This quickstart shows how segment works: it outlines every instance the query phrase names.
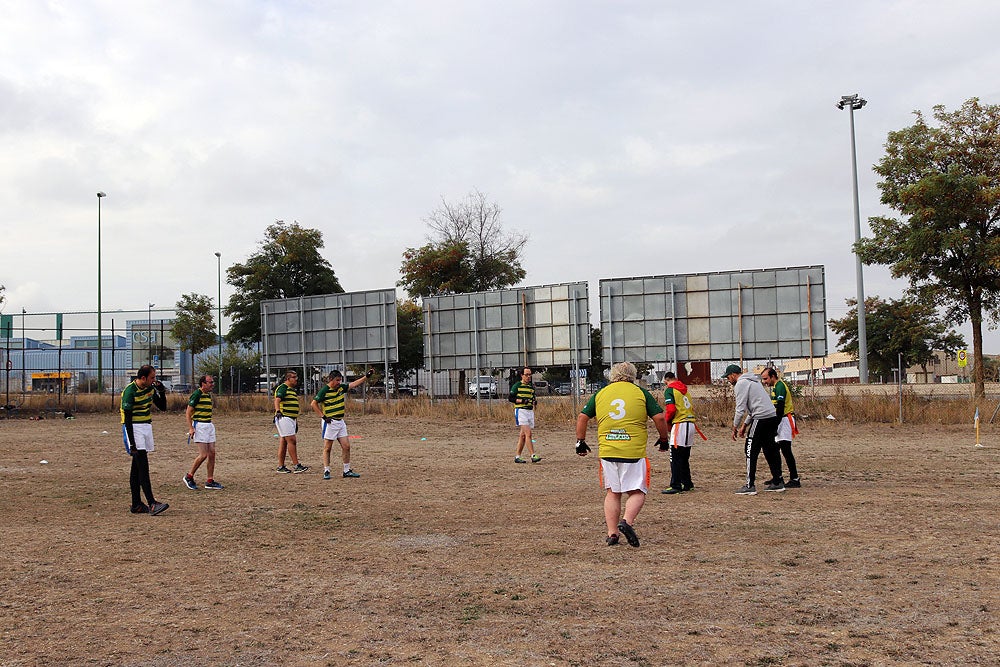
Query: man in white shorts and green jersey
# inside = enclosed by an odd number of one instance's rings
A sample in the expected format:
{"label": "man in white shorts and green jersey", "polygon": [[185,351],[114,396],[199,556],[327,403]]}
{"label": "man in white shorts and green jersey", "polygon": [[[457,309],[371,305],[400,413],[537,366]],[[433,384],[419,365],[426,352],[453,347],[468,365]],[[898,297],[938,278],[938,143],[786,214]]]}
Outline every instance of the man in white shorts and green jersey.
{"label": "man in white shorts and green jersey", "polygon": [[[165,387],[156,378],[156,371],[151,365],[144,365],[138,369],[136,378],[126,386],[121,395],[120,408],[124,448],[132,458],[130,474],[131,506],[130,511],[134,514],[148,514],[157,515],[168,509],[168,504],[159,502],[154,499],[149,472],[148,453],[154,451],[154,445],[151,420],[151,410],[154,403],[161,411],[166,409]],[[145,494],[148,505],[141,503],[140,490]]]}
{"label": "man in white shorts and green jersey", "polygon": [[323,480],[331,480],[330,458],[334,440],[339,442],[342,450],[343,478],[357,478],[361,475],[352,470],[350,463],[350,442],[344,417],[346,412],[346,390],[358,387],[375,373],[371,369],[365,375],[348,384],[346,388],[342,383],[343,376],[340,370],[334,370],[329,374],[327,384],[322,387],[311,403],[312,408],[321,418],[321,432],[324,443],[324,451],[323,455],[324,467]]}
{"label": "man in white shorts and green jersey", "polygon": [[[640,543],[633,527],[637,516],[644,503],[650,480],[650,464],[646,456],[647,442],[647,419],[652,418],[659,435],[658,444],[667,442],[670,434],[663,412],[656,400],[648,391],[634,384],[637,374],[636,367],[627,361],[613,365],[610,372],[609,384],[591,397],[578,417],[576,426],[577,454],[585,457],[590,450],[585,439],[589,420],[596,418],[598,425],[598,455],[601,465],[601,482],[606,491],[604,508],[607,530],[606,542],[609,547],[619,543],[619,535],[623,535],[631,546],[638,547]],[[620,520],[622,494],[627,494],[623,515]]]}
{"label": "man in white shorts and green jersey", "polygon": [[777,371],[773,368],[767,368],[761,373],[762,383],[770,389],[771,400],[775,407],[779,421],[776,438],[778,448],[786,463],[789,473],[789,481],[785,483],[785,488],[801,488],[796,462],[792,450],[792,438],[799,433],[795,423],[793,401],[793,397],[787,384],[778,378]]}
{"label": "man in white shorts and green jersey", "polygon": [[[301,473],[309,469],[299,462],[297,454],[297,419],[300,409],[298,393],[296,389],[298,378],[296,371],[287,371],[283,382],[274,391],[275,425],[279,436],[278,465],[276,473]],[[293,465],[291,469],[285,466],[286,451]]]}
{"label": "man in white shorts and green jersey", "polygon": [[198,448],[198,453],[189,472],[182,480],[189,490],[199,490],[194,476],[201,464],[207,461],[207,480],[204,486],[210,490],[222,490],[224,487],[214,479],[216,456],[216,430],[212,418],[213,404],[211,392],[214,388],[214,378],[210,375],[204,375],[199,378],[199,387],[190,395],[186,411],[186,417],[188,425],[188,442],[194,442]]}
{"label": "man in white shorts and green jersey", "polygon": [[542,458],[534,453],[532,438],[532,431],[535,425],[534,409],[537,402],[535,391],[532,381],[532,370],[528,368],[523,368],[520,380],[512,385],[509,393],[508,400],[515,405],[514,415],[516,424],[519,428],[519,436],[514,459],[515,463],[524,463],[528,461],[520,456],[526,446],[532,463],[538,463]]}

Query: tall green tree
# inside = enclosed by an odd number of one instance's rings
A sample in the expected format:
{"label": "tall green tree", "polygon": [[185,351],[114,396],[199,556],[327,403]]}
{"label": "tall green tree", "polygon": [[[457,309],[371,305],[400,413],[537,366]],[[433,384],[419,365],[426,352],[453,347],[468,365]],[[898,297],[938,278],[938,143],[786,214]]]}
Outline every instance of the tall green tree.
{"label": "tall green tree", "polygon": [[397,300],[397,334],[399,353],[399,361],[390,367],[397,387],[401,387],[402,379],[423,366],[423,312],[421,306],[411,300]]}
{"label": "tall green tree", "polygon": [[[879,376],[885,381],[893,378],[893,369],[897,367],[902,353],[904,369],[914,365],[920,365],[926,373],[928,363],[932,360],[935,350],[943,350],[952,354],[965,347],[965,339],[952,329],[947,322],[940,318],[934,305],[910,296],[894,300],[883,300],[875,295],[865,299],[869,367],[873,375]],[[829,326],[839,337],[840,350],[858,356],[857,299],[848,299],[847,303],[851,308],[843,318],[829,320]]]}
{"label": "tall green tree", "polygon": [[210,352],[202,356],[197,365],[197,373],[211,375],[216,378],[215,391],[219,393],[245,393],[255,391],[261,371],[261,358],[259,353],[233,344],[228,344],[223,348],[222,359],[222,376],[218,377],[220,365],[217,352]]}
{"label": "tall green tree", "polygon": [[261,334],[261,320],[260,305],[262,300],[287,298],[344,292],[331,265],[319,252],[325,245],[320,230],[303,228],[296,222],[289,224],[278,221],[268,227],[258,250],[243,263],[234,264],[227,269],[227,282],[236,289],[224,311],[232,318],[232,325],[226,338],[231,342],[249,346],[259,341]]}
{"label": "tall green tree", "polygon": [[[181,350],[189,352],[194,357],[217,343],[217,337],[214,326],[214,311],[212,299],[208,296],[191,293],[183,295],[176,304],[176,314],[171,329],[172,336],[177,342]],[[191,383],[194,387],[195,368],[192,362],[191,367]]]}
{"label": "tall green tree", "polygon": [[951,113],[942,106],[934,106],[933,117],[936,124],[929,124],[920,111],[915,111],[916,122],[911,126],[888,134],[885,155],[873,169],[880,177],[881,202],[899,212],[901,217],[870,217],[872,237],[861,239],[855,247],[864,263],[889,265],[893,276],[908,279],[911,291],[922,300],[945,307],[947,319],[957,322],[971,321],[973,341],[975,395],[984,397],[982,327],[984,319],[995,324],[1000,316],[1000,105],[983,105],[974,97]]}
{"label": "tall green tree", "polygon": [[404,251],[401,269],[402,278],[397,284],[407,290],[411,298],[443,294],[474,292],[505,288],[517,284],[527,275],[521,265],[521,256],[527,241],[527,235],[505,230],[502,220],[502,210],[497,203],[488,201],[484,194],[476,190],[459,203],[453,204],[442,198],[442,206],[433,211],[425,221],[431,232],[428,244],[418,248],[408,248]]}

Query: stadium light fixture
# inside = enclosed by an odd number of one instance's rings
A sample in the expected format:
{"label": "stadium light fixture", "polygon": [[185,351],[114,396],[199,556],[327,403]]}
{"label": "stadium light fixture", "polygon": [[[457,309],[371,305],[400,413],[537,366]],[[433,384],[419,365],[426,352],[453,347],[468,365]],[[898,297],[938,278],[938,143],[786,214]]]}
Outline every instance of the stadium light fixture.
{"label": "stadium light fixture", "polygon": [[221,252],[214,253],[217,258],[218,272],[218,291],[217,308],[218,330],[218,375],[216,379],[216,386],[221,388],[222,360],[222,326],[221,303]]}
{"label": "stadium light fixture", "polygon": [[97,241],[97,387],[98,393],[103,393],[102,360],[102,314],[101,291],[101,200],[107,196],[105,192],[100,191],[96,193],[98,198],[98,218]]}
{"label": "stadium light fixture", "polygon": [[[855,249],[856,261],[858,337],[859,382],[866,385],[869,381],[865,299],[863,279],[863,262]],[[854,112],[861,109],[867,104],[867,100],[861,98],[858,94],[842,96],[836,107],[842,111],[845,107],[849,110],[852,161],[855,243],[859,242],[861,238],[856,145],[855,133]]]}

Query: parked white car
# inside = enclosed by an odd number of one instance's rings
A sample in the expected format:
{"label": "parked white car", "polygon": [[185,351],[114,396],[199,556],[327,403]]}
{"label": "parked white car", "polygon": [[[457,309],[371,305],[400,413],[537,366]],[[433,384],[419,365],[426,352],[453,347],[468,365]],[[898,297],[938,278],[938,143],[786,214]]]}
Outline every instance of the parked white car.
{"label": "parked white car", "polygon": [[478,396],[486,396],[494,398],[498,397],[498,389],[496,379],[491,376],[479,376],[474,378],[469,382],[468,389],[468,395],[472,397]]}

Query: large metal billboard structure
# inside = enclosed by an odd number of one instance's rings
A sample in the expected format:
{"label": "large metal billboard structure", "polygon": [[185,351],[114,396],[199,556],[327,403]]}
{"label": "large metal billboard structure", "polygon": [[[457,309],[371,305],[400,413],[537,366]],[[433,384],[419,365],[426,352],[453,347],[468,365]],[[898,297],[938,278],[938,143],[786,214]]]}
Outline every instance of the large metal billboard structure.
{"label": "large metal billboard structure", "polygon": [[395,289],[366,291],[261,301],[263,360],[269,374],[285,368],[332,367],[343,369],[348,365],[390,364],[398,361],[398,349]]}
{"label": "large metal billboard structure", "polygon": [[435,371],[512,368],[523,366],[537,367],[586,365],[590,363],[589,311],[587,282],[570,283],[433,297],[423,299],[424,323],[424,368]]}
{"label": "large metal billboard structure", "polygon": [[824,266],[807,266],[726,272],[606,279],[600,280],[600,305],[605,363],[622,361],[643,362],[739,361],[750,359],[821,357],[827,354]]}

